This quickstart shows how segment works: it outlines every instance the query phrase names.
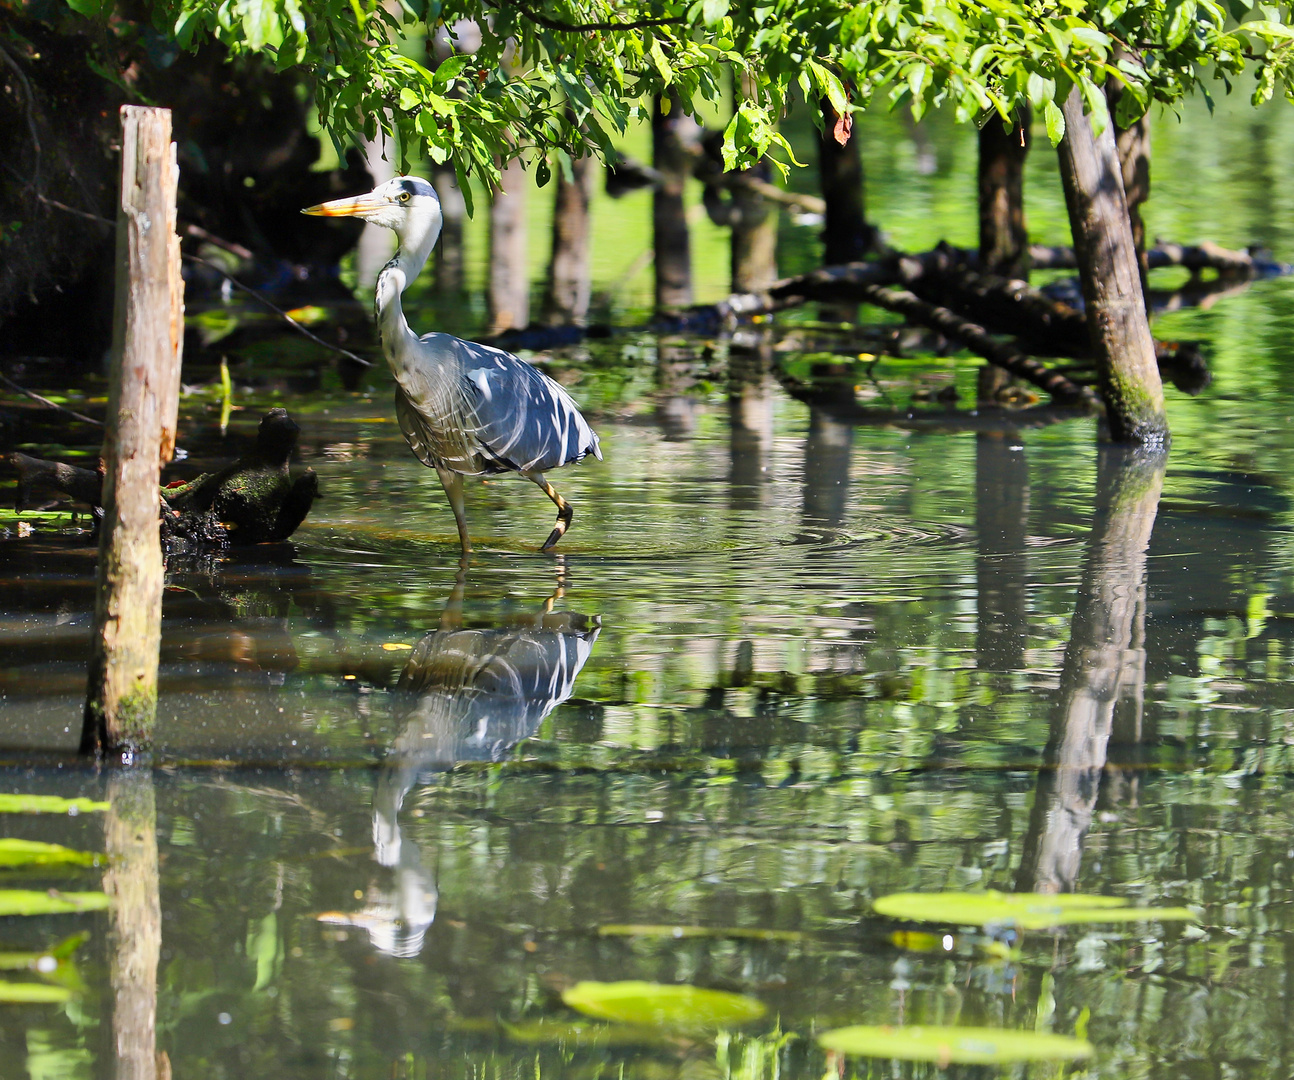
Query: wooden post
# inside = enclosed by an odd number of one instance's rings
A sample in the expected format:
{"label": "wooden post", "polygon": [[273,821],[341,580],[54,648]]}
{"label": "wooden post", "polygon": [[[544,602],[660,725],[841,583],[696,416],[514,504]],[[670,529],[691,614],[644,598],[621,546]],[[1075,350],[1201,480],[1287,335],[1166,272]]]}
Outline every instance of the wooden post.
{"label": "wooden post", "polygon": [[1112,123],[1099,137],[1095,137],[1078,88],[1074,87],[1062,107],[1067,131],[1059,147],[1060,166],[1087,312],[1087,321],[1111,434],[1116,441],[1151,446],[1167,445],[1169,435],[1154,342],[1150,332]]}
{"label": "wooden post", "polygon": [[434,268],[436,287],[441,295],[453,296],[463,293],[465,286],[464,253],[464,221],[466,214],[465,202],[452,167],[434,166],[432,172],[433,183],[441,202],[443,224],[440,240],[434,250]]}
{"label": "wooden post", "polygon": [[543,321],[549,325],[583,325],[587,319],[591,290],[589,246],[590,236],[589,209],[593,183],[593,159],[587,156],[571,161],[571,180],[566,179],[565,170],[559,167],[556,174],[554,211],[551,231],[552,245],[543,308]]}
{"label": "wooden post", "polygon": [[1029,264],[1029,248],[1025,217],[1023,182],[1028,148],[1029,117],[1026,105],[1024,118],[1008,128],[994,115],[979,132],[978,187],[980,268],[982,272],[1004,277],[1028,280]]}
{"label": "wooden post", "polygon": [[490,334],[497,334],[509,329],[523,329],[529,322],[529,288],[526,216],[526,188],[529,180],[519,159],[514,159],[503,171],[501,183],[491,200],[489,290]]}
{"label": "wooden post", "polygon": [[116,302],[103,459],[105,472],[96,613],[81,752],[109,754],[127,762],[151,750],[156,707],[163,571],[159,532],[159,469],[174,453],[183,326],[183,288],[179,267],[179,239],[175,229],[178,170],[169,109],[122,106],[122,167],[117,230]]}
{"label": "wooden post", "polygon": [[661,177],[653,193],[653,225],[655,304],[658,310],[686,307],[692,303],[692,292],[689,231],[684,202],[684,190],[692,168],[692,157],[686,139],[695,135],[696,123],[683,114],[680,100],[675,94],[655,99],[652,117],[653,165]]}

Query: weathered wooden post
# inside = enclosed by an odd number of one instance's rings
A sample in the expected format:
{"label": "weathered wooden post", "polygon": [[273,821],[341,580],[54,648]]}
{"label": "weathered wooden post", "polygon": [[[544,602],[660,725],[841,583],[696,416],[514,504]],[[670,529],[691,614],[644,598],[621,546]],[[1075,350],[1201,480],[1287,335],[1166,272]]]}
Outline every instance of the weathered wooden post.
{"label": "weathered wooden post", "polygon": [[1116,441],[1151,446],[1167,445],[1169,436],[1162,385],[1145,306],[1140,274],[1112,124],[1095,137],[1078,88],[1074,87],[1062,105],[1066,131],[1059,147],[1060,166],[1087,313],[1087,321],[1111,434]]}
{"label": "weathered wooden post", "polygon": [[571,161],[571,176],[568,181],[564,169],[558,168],[556,176],[554,210],[551,233],[552,243],[543,306],[543,321],[549,325],[583,325],[587,318],[591,294],[590,251],[591,224],[589,210],[593,186],[593,158],[586,156]]}
{"label": "weathered wooden post", "polygon": [[652,116],[653,166],[662,177],[653,192],[653,224],[655,303],[658,311],[686,307],[692,303],[692,290],[689,231],[684,202],[684,191],[694,160],[688,144],[695,142],[697,130],[696,122],[683,113],[680,98],[672,94],[655,99]]}
{"label": "weathered wooden post", "polygon": [[96,613],[81,750],[131,760],[151,749],[156,708],[163,568],[159,532],[159,469],[174,453],[183,326],[183,284],[180,276],[179,239],[175,229],[178,170],[169,109],[122,106],[122,165],[117,230],[116,301],[103,460],[105,474]]}

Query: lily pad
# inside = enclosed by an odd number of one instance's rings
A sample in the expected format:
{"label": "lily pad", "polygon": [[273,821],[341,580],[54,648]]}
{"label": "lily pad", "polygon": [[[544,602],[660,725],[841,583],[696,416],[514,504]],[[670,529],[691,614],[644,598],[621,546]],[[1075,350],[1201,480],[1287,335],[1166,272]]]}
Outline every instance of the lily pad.
{"label": "lily pad", "polygon": [[109,803],[82,797],[70,799],[55,796],[26,794],[0,793],[0,813],[57,813],[73,815],[84,812],[106,811],[109,807]]}
{"label": "lily pad", "polygon": [[534,1045],[571,1045],[583,1047],[614,1047],[658,1044],[669,1036],[658,1028],[639,1027],[626,1024],[568,1023],[541,1021],[515,1024],[502,1023],[502,1031],[513,1041]]}
{"label": "lily pad", "polygon": [[72,991],[63,986],[33,982],[15,982],[0,980],[0,1003],[64,1003],[72,997]]}
{"label": "lily pad", "polygon": [[995,1064],[1047,1060],[1076,1060],[1088,1057],[1093,1053],[1092,1045],[1085,1040],[1055,1034],[1003,1029],[949,1026],[854,1026],[822,1032],[816,1040],[826,1049],[850,1055],[949,1064]]}
{"label": "lily pad", "polygon": [[565,991],[562,996],[568,1006],[593,1017],[646,1027],[688,1030],[708,1030],[746,1023],[764,1016],[766,1007],[756,999],[743,995],[686,985],[671,985],[637,981],[628,981],[608,983],[584,981]]}
{"label": "lily pad", "polygon": [[66,892],[27,890],[0,890],[0,916],[64,914],[104,909],[110,906],[111,899],[103,892]]}
{"label": "lily pad", "polygon": [[1187,908],[1153,908],[1131,907],[1124,898],[1073,894],[1005,893],[987,891],[982,893],[943,892],[939,893],[898,893],[878,898],[873,906],[876,913],[894,918],[956,926],[1011,926],[1024,930],[1092,923],[1162,920],[1194,920],[1194,914]]}
{"label": "lily pad", "polygon": [[59,865],[93,866],[98,858],[94,853],[75,850],[57,844],[14,838],[0,838],[0,868]]}

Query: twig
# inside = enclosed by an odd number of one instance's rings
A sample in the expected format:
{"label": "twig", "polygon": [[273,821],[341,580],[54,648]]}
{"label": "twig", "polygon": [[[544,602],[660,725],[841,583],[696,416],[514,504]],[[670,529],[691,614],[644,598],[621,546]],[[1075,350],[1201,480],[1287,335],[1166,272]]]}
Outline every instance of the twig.
{"label": "twig", "polygon": [[248,294],[268,308],[299,332],[312,341],[328,350],[341,354],[365,367],[372,367],[373,363],[346,349],[323,340],[308,330],[299,322],[259,292],[242,283],[216,264],[193,254],[183,253],[182,257],[187,260],[204,266],[220,274],[234,287]]}
{"label": "twig", "polygon": [[83,422],[96,426],[103,427],[102,422],[72,410],[21,386],[0,372],[0,381],[15,392],[22,394],[50,408],[67,414]]}

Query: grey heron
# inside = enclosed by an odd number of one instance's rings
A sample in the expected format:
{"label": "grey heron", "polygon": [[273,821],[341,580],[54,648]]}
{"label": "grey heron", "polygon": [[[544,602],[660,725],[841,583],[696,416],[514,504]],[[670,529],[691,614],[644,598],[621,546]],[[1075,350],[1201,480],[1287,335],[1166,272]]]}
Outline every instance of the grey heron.
{"label": "grey heron", "polygon": [[443,220],[438,196],[427,180],[401,175],[365,194],[308,207],[302,212],[316,216],[355,216],[395,231],[399,242],[396,253],[376,280],[375,312],[382,348],[396,381],[396,415],[402,431],[413,452],[425,465],[436,469],[454,513],[464,553],[471,551],[464,506],[463,477],[516,471],[539,486],[557,507],[557,523],[543,545],[544,551],[557,543],[572,522],[572,507],[544,477],[547,471],[578,461],[591,453],[601,460],[599,440],[568,393],[560,385],[518,357],[504,351],[443,333],[413,334],[404,315],[400,296],[422,269],[440,233]]}

